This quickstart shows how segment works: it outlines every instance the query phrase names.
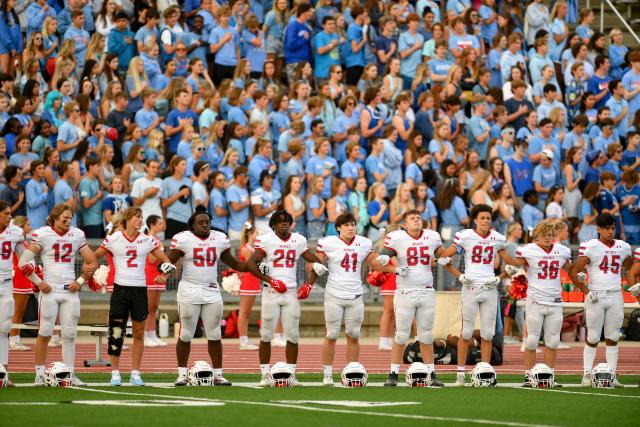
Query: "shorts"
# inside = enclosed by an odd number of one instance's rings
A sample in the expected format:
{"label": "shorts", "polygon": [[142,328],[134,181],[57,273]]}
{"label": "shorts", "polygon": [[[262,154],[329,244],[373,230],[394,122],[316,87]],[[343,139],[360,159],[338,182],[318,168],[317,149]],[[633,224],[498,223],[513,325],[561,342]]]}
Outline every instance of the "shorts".
{"label": "shorts", "polygon": [[622,294],[619,289],[615,291],[603,292],[594,291],[594,294],[598,296],[598,301],[594,303],[585,300],[585,309],[587,332],[587,341],[592,344],[597,344],[600,340],[604,326],[604,335],[606,339],[616,342],[620,339],[620,331],[622,327],[624,319],[624,304]]}
{"label": "shorts", "polygon": [[262,294],[262,286],[259,279],[258,279],[250,273],[246,272],[241,274],[241,282],[239,295],[243,296],[256,296]]}
{"label": "shorts", "polygon": [[396,275],[393,273],[386,273],[385,276],[385,280],[380,288],[380,295],[387,296],[394,296],[396,289]]}
{"label": "shorts", "polygon": [[143,287],[122,286],[114,283],[113,293],[111,294],[109,311],[110,317],[127,319],[129,316],[134,321],[140,322],[146,320],[148,316],[148,311],[147,288]]}
{"label": "shorts", "polygon": [[282,39],[275,37],[271,36],[267,36],[266,40],[265,49],[267,54],[275,54],[279,58],[284,58],[284,44]]}

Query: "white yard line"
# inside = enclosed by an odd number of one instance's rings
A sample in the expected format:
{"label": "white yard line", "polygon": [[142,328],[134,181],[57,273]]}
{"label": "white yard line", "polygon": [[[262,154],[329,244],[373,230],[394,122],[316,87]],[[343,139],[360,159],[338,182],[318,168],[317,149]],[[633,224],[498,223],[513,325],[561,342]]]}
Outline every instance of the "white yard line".
{"label": "white yard line", "polygon": [[551,425],[526,423],[505,421],[481,419],[474,419],[454,417],[445,417],[421,415],[391,413],[337,409],[321,408],[310,406],[305,406],[290,404],[222,399],[214,399],[198,398],[186,396],[172,396],[160,394],[151,394],[126,392],[103,390],[88,388],[70,387],[77,390],[115,395],[154,397],[166,399],[177,399],[231,403],[261,406],[297,409],[307,411],[340,414],[366,415],[370,416],[392,418],[436,421],[449,422],[455,422],[485,425],[497,425],[511,427],[556,427]]}
{"label": "white yard line", "polygon": [[[520,389],[525,390],[545,392],[552,392],[568,394],[585,395],[595,397],[600,396],[604,397],[623,398],[640,399],[640,395],[622,395],[606,393],[595,393],[572,391],[567,390],[551,389],[547,388],[543,389],[535,388],[527,388],[519,387]],[[634,386],[627,385],[626,387],[633,388]]]}

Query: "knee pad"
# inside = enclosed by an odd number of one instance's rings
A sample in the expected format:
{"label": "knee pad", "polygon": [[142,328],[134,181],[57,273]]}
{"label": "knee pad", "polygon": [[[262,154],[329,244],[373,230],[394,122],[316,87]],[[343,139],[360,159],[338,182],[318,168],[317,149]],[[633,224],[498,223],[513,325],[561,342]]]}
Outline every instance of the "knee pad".
{"label": "knee pad", "polygon": [[54,329],[54,326],[55,318],[52,320],[44,318],[41,318],[40,320],[38,332],[39,335],[45,337],[51,337],[53,333]]}
{"label": "knee pad", "polygon": [[549,339],[545,338],[545,346],[550,349],[553,350],[557,349],[560,343],[560,338],[559,334],[548,338]]}
{"label": "knee pad", "polygon": [[526,347],[528,350],[535,351],[537,348],[539,340],[539,336],[530,334],[527,336]]}
{"label": "knee pad", "polygon": [[190,343],[193,338],[194,334],[194,331],[189,330],[189,329],[182,326],[181,327],[179,337],[180,340],[185,343]]}
{"label": "knee pad", "polygon": [[432,344],[434,339],[433,336],[433,332],[423,332],[418,334],[418,340],[423,344],[427,345],[431,345]]}
{"label": "knee pad", "polygon": [[340,327],[335,327],[334,325],[330,326],[328,324],[326,327],[326,331],[325,338],[332,340],[336,340],[339,338],[340,332]]}
{"label": "knee pad", "polygon": [[394,340],[396,344],[401,345],[406,345],[409,340],[410,337],[408,333],[402,332],[398,332],[398,330],[395,334]]}
{"label": "knee pad", "polygon": [[287,341],[293,343],[293,344],[297,344],[299,340],[299,331],[296,329],[297,330],[285,331],[285,336]]}
{"label": "knee pad", "polygon": [[590,329],[588,331],[586,340],[591,344],[597,346],[600,340],[601,335],[602,331],[598,331]]}
{"label": "knee pad", "polygon": [[262,328],[260,330],[260,339],[262,342],[266,342],[269,343],[273,340],[274,336],[274,331],[267,331]]}
{"label": "knee pad", "polygon": [[466,341],[470,340],[472,338],[473,332],[473,324],[470,322],[463,322],[463,327],[461,333],[461,338]]}
{"label": "knee pad", "polygon": [[115,318],[109,315],[109,325],[108,348],[108,355],[113,356],[119,357],[121,353],[124,341],[126,334],[126,320],[121,318]]}
{"label": "knee pad", "polygon": [[205,333],[208,341],[220,341],[221,339],[221,330],[219,325],[218,327],[214,328],[212,328],[212,330],[205,328]]}
{"label": "knee pad", "polygon": [[77,335],[77,328],[75,327],[69,326],[65,326],[61,328],[61,337],[64,339],[71,340],[75,340],[75,339]]}
{"label": "knee pad", "polygon": [[361,330],[360,323],[354,322],[353,323],[353,324],[350,322],[345,325],[345,333],[350,337],[355,339],[359,339],[361,334]]}

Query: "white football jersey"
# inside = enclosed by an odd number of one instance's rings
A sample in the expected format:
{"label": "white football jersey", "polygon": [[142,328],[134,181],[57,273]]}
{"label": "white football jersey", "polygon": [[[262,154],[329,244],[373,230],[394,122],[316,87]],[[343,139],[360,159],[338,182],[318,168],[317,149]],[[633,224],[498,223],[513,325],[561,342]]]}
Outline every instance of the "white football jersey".
{"label": "white football jersey", "polygon": [[621,271],[623,262],[633,255],[629,244],[621,240],[614,240],[612,245],[608,246],[598,239],[593,239],[582,243],[579,249],[579,256],[584,256],[589,259],[589,263],[586,268],[588,273],[588,283],[589,289],[594,291],[621,290]]}
{"label": "white football jersey", "polygon": [[339,298],[352,299],[358,295],[362,295],[362,264],[367,257],[372,251],[372,243],[370,239],[356,235],[349,244],[337,236],[328,236],[319,240],[317,244],[317,251],[324,253],[327,257],[328,261],[327,265],[329,270],[326,291],[332,295]]}
{"label": "white football jersey", "polygon": [[495,277],[494,268],[494,262],[498,252],[506,248],[506,240],[503,235],[491,229],[487,236],[481,236],[476,230],[470,229],[466,229],[456,233],[453,244],[464,251],[464,274],[473,281],[473,284],[478,286]]}
{"label": "white football jersey", "polygon": [[78,251],[87,244],[84,232],[80,228],[71,227],[67,233],[62,235],[50,226],[45,226],[33,231],[30,242],[41,247],[41,260],[43,265],[44,281],[51,286],[53,291],[64,291],[64,287],[75,281],[77,277],[75,271],[75,258]]}
{"label": "white football jersey", "polygon": [[440,235],[433,230],[423,229],[419,237],[415,238],[411,237],[405,230],[397,230],[390,233],[385,237],[384,247],[392,250],[396,252],[396,256],[399,266],[404,266],[408,267],[407,274],[396,278],[397,289],[417,288],[418,289],[433,288],[433,276],[431,266],[435,256],[435,251],[442,246],[442,241]]}
{"label": "white football jersey", "polygon": [[560,273],[561,268],[571,259],[571,250],[564,245],[556,243],[547,252],[535,243],[530,243],[519,247],[516,251],[516,257],[524,258],[528,264],[527,271],[528,287],[527,296],[528,300],[550,305],[562,305]]}
{"label": "white football jersey", "polygon": [[202,239],[190,231],[186,231],[176,234],[171,241],[171,249],[177,249],[183,253],[182,262],[182,274],[178,291],[178,302],[203,304],[220,301],[221,297],[217,280],[218,276],[218,261],[222,253],[231,247],[229,239],[224,233],[212,230],[207,238]]}
{"label": "white football jersey", "polygon": [[7,286],[12,287],[13,269],[13,254],[16,248],[19,244],[23,244],[24,240],[24,234],[22,229],[10,223],[1,234],[0,232],[0,286],[4,286],[4,282],[9,282]]}
{"label": "white football jersey", "polygon": [[130,241],[123,231],[118,231],[106,237],[100,247],[107,249],[112,254],[115,270],[114,283],[121,286],[142,287],[146,287],[145,267],[147,256],[161,245],[153,237],[140,233]]}
{"label": "white football jersey", "polygon": [[273,278],[281,280],[291,289],[297,288],[297,262],[301,255],[308,250],[306,238],[297,233],[292,233],[286,241],[281,239],[273,232],[261,235],[256,238],[254,247],[265,254],[264,262],[268,265],[268,275]]}

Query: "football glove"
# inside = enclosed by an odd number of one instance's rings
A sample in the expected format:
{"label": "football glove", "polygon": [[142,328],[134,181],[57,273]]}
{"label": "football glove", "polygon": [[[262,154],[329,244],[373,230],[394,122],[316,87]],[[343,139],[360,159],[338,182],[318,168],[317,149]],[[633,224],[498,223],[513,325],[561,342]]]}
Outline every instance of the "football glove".
{"label": "football glove", "polygon": [[635,297],[636,297],[640,296],[640,283],[636,283],[636,284],[629,288],[629,292]]}
{"label": "football glove", "polygon": [[437,259],[437,263],[442,266],[443,266],[447,265],[451,263],[451,257],[441,257]]}
{"label": "football glove", "polygon": [[376,259],[376,261],[380,264],[384,266],[388,264],[390,260],[390,257],[387,255],[379,255]]}
{"label": "football glove", "polygon": [[408,267],[406,266],[400,266],[402,267],[397,267],[395,271],[395,274],[402,277],[406,275],[408,271]]}
{"label": "football glove", "polygon": [[269,268],[267,264],[263,262],[259,264],[258,263],[258,268],[261,273],[265,275],[267,275],[269,271]]}
{"label": "football glove", "polygon": [[579,272],[578,274],[577,272],[577,277],[578,281],[582,283],[585,282],[586,278],[586,273],[584,272]]}
{"label": "football glove", "polygon": [[33,274],[35,270],[35,265],[32,263],[25,263],[20,269],[22,273],[27,278]]}
{"label": "football glove", "polygon": [[269,284],[273,289],[279,293],[283,293],[287,292],[287,288],[286,284],[282,281],[278,279],[274,279],[272,278],[269,283]]}
{"label": "football glove", "polygon": [[298,300],[302,300],[308,298],[311,292],[313,285],[309,283],[304,283],[297,291],[297,298]]}
{"label": "football glove", "polygon": [[499,285],[501,280],[500,279],[499,277],[495,277],[491,279],[490,279],[483,284],[486,288],[493,288]]}
{"label": "football glove", "polygon": [[586,298],[589,302],[594,303],[596,303],[598,300],[598,296],[592,292],[590,291],[589,291],[586,296]]}
{"label": "football glove", "polygon": [[511,265],[507,265],[509,264],[505,265],[505,270],[509,276],[513,277],[514,275],[518,273],[519,269],[518,267]]}
{"label": "football glove", "polygon": [[176,270],[176,268],[173,264],[166,262],[164,263],[162,263],[159,268],[159,271],[165,274],[169,274]]}
{"label": "football glove", "polygon": [[322,264],[320,263],[313,263],[312,267],[315,273],[319,276],[321,276],[328,272],[328,268]]}
{"label": "football glove", "polygon": [[102,288],[102,286],[92,277],[90,277],[85,283],[90,290],[94,292],[100,292]]}
{"label": "football glove", "polygon": [[463,274],[462,274],[458,277],[458,281],[464,286],[469,287],[473,286],[473,282],[470,278]]}

